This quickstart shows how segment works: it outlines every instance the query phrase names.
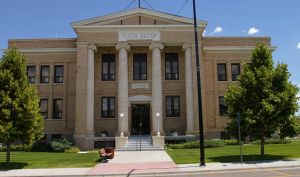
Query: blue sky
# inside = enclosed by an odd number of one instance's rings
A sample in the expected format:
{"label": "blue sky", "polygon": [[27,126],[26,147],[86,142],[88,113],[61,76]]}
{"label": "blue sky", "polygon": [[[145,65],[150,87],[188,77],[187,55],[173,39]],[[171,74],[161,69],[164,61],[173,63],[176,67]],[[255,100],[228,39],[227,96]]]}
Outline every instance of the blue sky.
{"label": "blue sky", "polygon": [[[206,36],[268,36],[272,37],[272,45],[279,47],[274,53],[274,58],[276,62],[283,62],[289,64],[289,70],[292,74],[292,81],[296,84],[300,84],[300,15],[299,11],[300,5],[300,0],[294,0],[284,1],[274,0],[197,0],[198,18],[208,21],[208,26],[206,32]],[[28,0],[24,1],[16,0],[6,0],[1,2],[0,11],[0,49],[7,48],[7,40],[11,38],[38,38],[61,37],[76,37],[70,25],[71,22],[91,17],[100,16],[125,9],[131,0],[34,0]],[[178,14],[183,4],[187,2],[186,6],[180,11],[179,15],[192,17],[192,0],[147,0],[152,7],[157,10]],[[150,8],[143,0],[141,0],[143,7]],[[299,50],[297,47],[299,42]]]}

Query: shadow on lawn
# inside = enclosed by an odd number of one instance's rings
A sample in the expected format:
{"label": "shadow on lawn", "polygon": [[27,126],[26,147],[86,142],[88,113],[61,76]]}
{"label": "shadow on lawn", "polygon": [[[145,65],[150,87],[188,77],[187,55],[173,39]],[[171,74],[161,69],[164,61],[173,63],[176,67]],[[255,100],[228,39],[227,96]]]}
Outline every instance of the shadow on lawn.
{"label": "shadow on lawn", "polygon": [[16,169],[23,169],[26,165],[27,167],[28,163],[14,162],[7,163],[5,162],[1,162],[0,165],[0,171],[4,171]]}
{"label": "shadow on lawn", "polygon": [[[279,160],[283,160],[287,161],[289,160],[287,156],[277,155],[271,155],[265,154],[264,158],[259,155],[243,155],[244,163],[252,164],[250,163],[257,163],[262,162],[264,163],[271,162]],[[230,156],[225,156],[211,157],[207,158],[215,162],[220,162],[224,163],[228,162],[239,163],[240,161],[240,155],[234,155]]]}

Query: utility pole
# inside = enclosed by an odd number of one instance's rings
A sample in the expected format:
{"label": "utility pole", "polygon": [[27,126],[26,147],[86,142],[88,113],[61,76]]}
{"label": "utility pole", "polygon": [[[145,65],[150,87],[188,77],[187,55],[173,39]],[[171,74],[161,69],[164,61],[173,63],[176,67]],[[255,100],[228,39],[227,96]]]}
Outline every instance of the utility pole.
{"label": "utility pole", "polygon": [[141,8],[141,4],[140,0],[138,0],[138,8]]}
{"label": "utility pole", "polygon": [[196,58],[197,76],[198,95],[198,107],[199,125],[199,129],[200,147],[200,166],[205,166],[205,156],[204,141],[203,124],[202,105],[202,100],[201,87],[201,83],[200,66],[199,49],[198,40],[197,23],[196,8],[196,4],[195,0],[193,0],[193,5],[194,23],[195,41]]}

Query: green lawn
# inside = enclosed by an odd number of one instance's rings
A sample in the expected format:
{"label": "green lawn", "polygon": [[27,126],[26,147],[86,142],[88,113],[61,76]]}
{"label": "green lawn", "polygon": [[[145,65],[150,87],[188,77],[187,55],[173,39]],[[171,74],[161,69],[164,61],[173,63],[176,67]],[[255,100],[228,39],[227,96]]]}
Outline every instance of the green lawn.
{"label": "green lawn", "polygon": [[12,152],[11,160],[13,162],[9,164],[8,165],[4,163],[5,161],[6,155],[5,157],[5,152],[0,152],[0,170],[14,169],[27,168],[73,168],[86,167],[90,167],[94,166],[99,158],[98,154],[96,152],[86,153],[88,154],[68,153],[58,153],[36,152]]}
{"label": "green lawn", "polygon": [[[298,142],[293,142],[289,144],[273,144],[265,145],[265,158],[262,159],[259,155],[260,153],[260,149],[259,145],[243,145],[244,157],[245,161],[266,160],[283,160],[296,158],[300,158],[300,141],[296,141]],[[239,153],[240,155],[240,150],[239,146],[235,145],[233,146],[229,146],[214,148],[208,148],[205,150],[206,158],[206,162],[238,162],[240,158]],[[175,162],[175,163],[180,164],[199,163],[199,149],[168,149],[167,152],[170,156]]]}

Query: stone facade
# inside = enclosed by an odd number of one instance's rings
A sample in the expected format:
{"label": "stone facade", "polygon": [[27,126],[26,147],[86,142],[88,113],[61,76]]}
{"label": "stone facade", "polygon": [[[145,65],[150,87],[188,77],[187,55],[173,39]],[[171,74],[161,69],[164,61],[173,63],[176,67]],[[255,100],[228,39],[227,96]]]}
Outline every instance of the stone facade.
{"label": "stone facade", "polygon": [[[135,104],[150,104],[149,119],[150,134],[157,147],[159,143],[164,144],[163,136],[175,131],[182,135],[195,133],[198,129],[198,107],[194,40],[193,23],[192,19],[163,13],[145,9],[135,9],[127,12],[123,12],[72,23],[73,28],[77,35],[75,39],[25,39],[9,40],[9,47],[17,47],[28,58],[28,65],[36,66],[36,76],[35,83],[41,98],[48,98],[48,117],[45,121],[45,133],[50,136],[57,134],[74,138],[77,145],[82,149],[92,149],[97,135],[106,132],[108,137],[116,137],[118,147],[123,145],[132,133],[134,119],[131,107]],[[271,46],[270,37],[203,37],[202,35],[207,23],[199,20],[198,31],[199,36],[203,113],[206,138],[219,137],[229,119],[219,114],[219,97],[224,95],[229,84],[233,83],[232,79],[231,64],[239,63],[241,66],[249,61],[253,49],[257,43],[264,43]],[[146,54],[147,58],[146,62],[147,80],[136,80],[133,76],[134,55],[140,53]],[[103,54],[113,54],[115,58],[115,79],[108,81],[104,81],[102,68]],[[166,79],[166,57],[167,53],[174,53],[178,55],[178,79],[172,80]],[[166,113],[166,96],[179,96],[180,104],[178,117],[168,117]],[[102,117],[101,108],[101,101],[102,97],[115,97],[115,102],[114,106],[115,110],[114,116],[108,118]],[[53,119],[53,100],[57,98],[63,98],[62,115],[61,119]],[[50,83],[40,83],[40,69],[42,65],[50,65]],[[64,83],[54,83],[54,72],[56,64],[64,66]],[[227,81],[218,81],[217,68],[219,63],[226,64]]]}

